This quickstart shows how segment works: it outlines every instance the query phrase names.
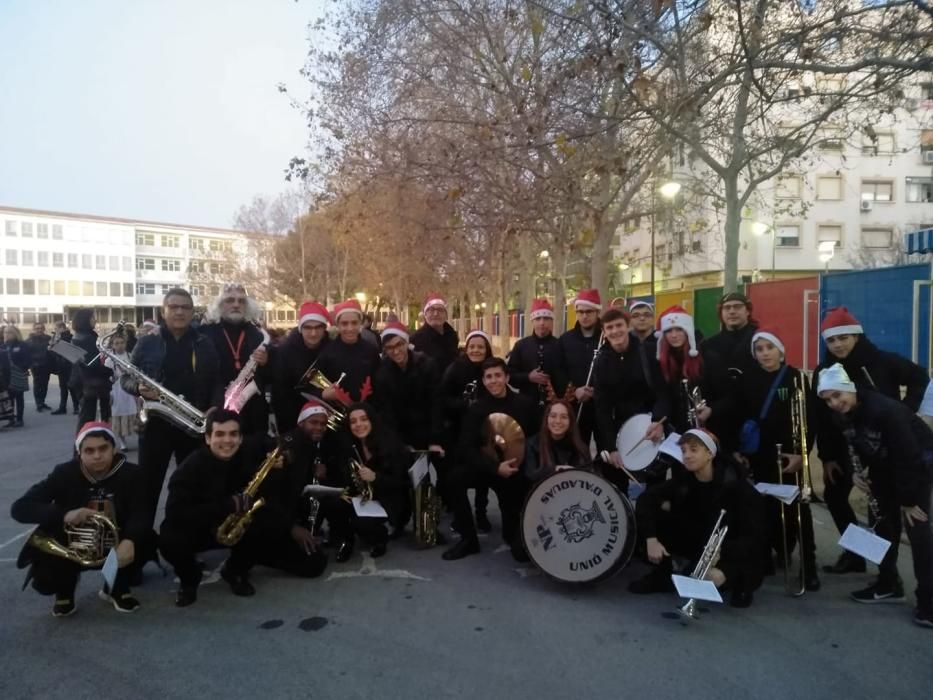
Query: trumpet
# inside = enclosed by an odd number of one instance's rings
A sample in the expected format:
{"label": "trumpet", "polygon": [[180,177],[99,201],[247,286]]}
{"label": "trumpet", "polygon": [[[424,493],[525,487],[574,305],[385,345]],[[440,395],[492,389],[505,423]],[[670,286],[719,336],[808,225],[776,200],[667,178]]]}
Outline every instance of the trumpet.
{"label": "trumpet", "polygon": [[89,515],[87,520],[83,525],[75,526],[65,525],[66,544],[61,543],[38,528],[32,533],[27,543],[44,553],[63,558],[75,564],[88,568],[97,568],[103,565],[110,550],[116,546],[119,540],[117,527],[111,519],[102,513],[94,512]]}
{"label": "trumpet", "polygon": [[[716,523],[690,578],[701,580],[705,579],[709,571],[718,561],[723,543],[728,532],[728,525],[721,525],[726,512],[723,508],[720,513]],[[691,598],[682,606],[677,608],[677,612],[680,614],[682,623],[687,624],[692,620],[699,620],[696,599]]]}
{"label": "trumpet", "polygon": [[705,400],[702,396],[699,385],[690,390],[688,379],[684,378],[681,380],[683,392],[687,403],[687,419],[688,425],[692,428],[702,428],[701,423],[698,417],[698,413],[707,406]]}
{"label": "trumpet", "polygon": [[140,423],[146,424],[150,412],[158,414],[194,435],[204,434],[206,430],[206,415],[184,399],[182,395],[176,395],[147,375],[134,365],[111,352],[107,346],[110,338],[123,330],[127,321],[121,320],[111,332],[98,338],[96,345],[99,353],[98,357],[108,358],[124,375],[131,376],[135,381],[158,395],[156,400],[143,400],[139,416]]}
{"label": "trumpet", "polygon": [[[265,505],[265,499],[261,497],[252,502],[251,508],[242,513],[230,513],[218,528],[216,538],[218,542],[228,547],[236,544],[240,541],[253,520],[257,511]],[[265,479],[274,467],[281,453],[281,446],[277,448],[267,455],[257,471],[243,491],[245,495],[254,498]]]}
{"label": "trumpet", "polygon": [[351,477],[355,488],[359,493],[361,498],[361,502],[365,504],[373,499],[373,490],[372,483],[362,479],[361,472],[361,468],[364,464],[363,460],[354,444],[353,449],[356,459],[350,459]]}

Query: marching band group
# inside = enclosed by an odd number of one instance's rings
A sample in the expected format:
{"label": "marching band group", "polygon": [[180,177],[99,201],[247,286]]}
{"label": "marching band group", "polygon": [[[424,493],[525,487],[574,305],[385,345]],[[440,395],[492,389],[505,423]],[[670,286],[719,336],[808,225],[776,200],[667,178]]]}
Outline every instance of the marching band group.
{"label": "marching band group", "polygon": [[[902,529],[909,539],[917,584],[914,622],[933,628],[933,540],[929,518],[933,477],[933,432],[916,413],[929,381],[923,368],[873,345],[855,318],[843,307],[829,310],[820,326],[827,354],[811,378],[786,362],[785,339],[778,330],[758,325],[750,301],[740,293],[725,294],[719,305],[721,332],[701,340],[688,311],[674,306],[658,315],[647,301],[603,309],[597,290],[583,290],[575,297],[576,326],[556,338],[553,311],[547,300],[535,300],[530,313],[534,333],[516,343],[506,359],[495,356],[488,334],[474,329],[461,341],[448,321],[445,299],[433,294],[423,307],[424,325],[415,332],[391,320],[378,337],[365,326],[359,302],[348,300],[330,309],[312,300],[301,305],[298,326],[276,345],[255,322],[257,306],[240,284],[226,285],[208,321],[194,328],[192,296],[180,287],[165,294],[159,329],[139,339],[129,356],[122,353],[119,330],[97,342],[100,357],[83,362],[127,392],[148,413],[139,438],[139,466],[128,462],[101,400],[102,422],[83,410],[73,456],[12,504],[13,519],[38,525],[18,559],[35,591],[54,596],[53,615],[74,613],[78,574],[116,558],[119,573],[99,594],[122,612],[140,607],[130,588],[142,579],[142,568],[161,554],[178,575],[177,606],[194,604],[203,572],[199,552],[229,547],[220,575],[240,597],[255,594],[249,571],[260,564],[312,579],[326,570],[328,546],[339,563],[349,560],[359,542],[378,558],[412,521],[419,545],[446,544],[438,519],[446,508],[457,539],[443,550],[444,560],[458,560],[480,551],[478,532],[489,532],[488,491],[497,494],[503,539],[517,562],[532,561],[546,570],[545,557],[588,541],[603,524],[611,523],[611,541],[625,540],[611,574],[637,550],[652,567],[628,586],[633,594],[673,591],[672,573],[713,581],[737,608],[749,606],[764,577],[797,564],[793,594],[821,589],[810,506],[809,457],[814,445],[823,464],[825,501],[840,533],[857,520],[848,499],[853,485],[868,493],[872,532],[891,543],[873,584],[850,595],[861,603],[901,602],[905,595],[896,564]],[[532,501],[548,502],[578,486],[594,493],[617,490],[619,501],[580,498],[551,515],[534,512]],[[866,571],[866,560],[846,550],[822,571],[835,574]],[[789,505],[755,487],[772,483],[797,487]],[[169,462],[178,464],[168,481],[163,522],[154,528]],[[412,482],[413,464],[429,456],[430,468],[420,482]],[[599,564],[598,554],[569,564],[577,572]],[[622,433],[641,419],[634,445],[622,444]],[[648,465],[635,465],[631,455],[653,447]],[[573,474],[601,479],[596,487]]]}

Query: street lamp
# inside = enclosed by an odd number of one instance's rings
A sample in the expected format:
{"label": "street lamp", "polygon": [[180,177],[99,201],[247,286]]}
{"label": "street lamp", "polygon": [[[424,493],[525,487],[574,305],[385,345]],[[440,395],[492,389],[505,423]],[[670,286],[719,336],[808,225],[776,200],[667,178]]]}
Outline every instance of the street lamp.
{"label": "street lamp", "polygon": [[773,227],[765,223],[758,221],[751,221],[751,228],[753,235],[759,238],[770,232],[771,240],[771,250],[772,256],[771,264],[772,280],[776,279],[776,233]]}
{"label": "street lamp", "polygon": [[[656,216],[655,211],[655,193],[652,189],[651,235],[650,242],[651,249],[650,254],[650,278],[651,296],[654,297],[655,293],[655,275],[656,261],[655,238],[655,220]],[[659,186],[657,190],[665,200],[671,201],[678,195],[682,187],[680,183],[673,181],[668,181]]]}
{"label": "street lamp", "polygon": [[356,299],[361,305],[365,305],[367,297],[366,293],[364,292],[358,292],[354,294]]}

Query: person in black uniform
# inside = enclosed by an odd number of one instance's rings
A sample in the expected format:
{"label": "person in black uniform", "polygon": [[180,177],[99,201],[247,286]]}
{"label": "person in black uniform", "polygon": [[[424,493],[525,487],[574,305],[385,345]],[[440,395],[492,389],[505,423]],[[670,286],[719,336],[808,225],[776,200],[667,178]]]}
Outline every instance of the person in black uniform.
{"label": "person in black uniform", "polygon": [[[858,388],[873,388],[892,399],[900,401],[915,414],[919,408],[929,380],[926,370],[909,360],[894,353],[882,351],[869,340],[858,320],[844,306],[828,310],[821,325],[821,334],[826,344],[827,355],[814,371],[814,385],[818,385],[820,372],[837,363],[841,363]],[[817,446],[823,466],[824,488],[824,499],[840,535],[850,524],[858,522],[849,501],[852,484],[852,469],[845,439],[836,427],[830,410],[821,400],[816,406],[817,434]],[[843,551],[835,563],[822,568],[828,573],[865,572],[865,560],[851,552]]]}
{"label": "person in black uniform", "polygon": [[[142,373],[158,382],[175,395],[180,395],[202,412],[222,404],[224,386],[220,379],[218,357],[213,343],[191,327],[194,307],[190,294],[182,288],[172,288],[165,294],[162,309],[163,320],[158,331],[141,338],[134,349],[130,360]],[[177,465],[199,446],[199,439],[160,415],[154,413],[149,416],[139,442],[140,465],[148,482],[148,502],[150,522],[154,523],[158,504],[169,462],[174,457]],[[139,383],[131,374],[124,374],[120,379],[123,389],[146,400],[157,400],[159,395],[144,384]]]}
{"label": "person in black uniform", "polygon": [[373,381],[380,361],[379,351],[374,345],[363,340],[361,336],[361,327],[363,315],[359,302],[354,299],[337,304],[334,308],[332,315],[339,333],[321,352],[318,359],[318,368],[329,381],[335,383],[340,380],[339,386],[332,386],[320,392],[320,398],[329,403],[346,406],[358,401],[365,401],[373,395],[374,389]]}
{"label": "person in black uniform", "polygon": [[467,412],[463,422],[458,454],[461,461],[450,476],[450,497],[455,520],[462,538],[442,555],[445,560],[455,560],[480,551],[475,523],[470,512],[467,490],[478,484],[485,484],[496,492],[502,517],[503,540],[511,547],[513,557],[518,561],[528,561],[519,530],[520,513],[528,484],[522,472],[522,464],[514,458],[502,461],[491,458],[481,450],[489,441],[487,418],[494,413],[505,413],[517,421],[527,440],[538,431],[537,410],[533,401],[509,388],[506,362],[500,358],[491,357],[482,364],[484,394]]}
{"label": "person in black uniform", "polygon": [[[671,573],[691,574],[703,552],[722,510],[726,511],[721,524],[729,527],[718,558],[706,575],[717,587],[731,590],[730,604],[735,607],[747,607],[753,602],[753,593],[761,586],[762,576],[760,557],[763,510],[762,497],[749,482],[734,470],[730,464],[716,460],[718,442],[714,435],[702,429],[690,429],[682,437],[680,443],[683,453],[684,472],[669,480],[651,485],[636,500],[636,519],[638,532],[645,540],[648,559],[655,566],[646,576],[631,583],[628,590],[637,594],[674,591]],[[674,571],[674,558],[684,558],[689,563],[680,571]]]}
{"label": "person in black uniform", "polygon": [[411,342],[415,350],[422,352],[431,357],[437,365],[439,373],[442,375],[458,356],[459,338],[455,329],[447,322],[448,314],[446,301],[439,294],[432,294],[427,297],[423,310],[423,317],[425,322],[411,337]]}
{"label": "person in black uniform", "polygon": [[655,354],[655,347],[657,340],[655,333],[655,310],[652,304],[646,301],[641,300],[637,300],[632,302],[628,309],[631,317],[631,328],[630,332],[637,341],[646,344],[651,354]]}
{"label": "person in black uniform", "polygon": [[535,299],[532,303],[530,314],[533,326],[533,334],[517,341],[508,356],[508,365],[510,381],[512,385],[535,402],[542,414],[547,402],[554,399],[554,386],[559,383],[557,377],[559,370],[559,342],[553,334],[554,316],[552,307],[546,299]]}
{"label": "person in black uniform", "polygon": [[[99,596],[111,603],[117,611],[131,613],[140,607],[139,601],[130,593],[128,567],[134,562],[137,547],[146,534],[149,524],[146,509],[144,484],[138,467],[126,461],[125,456],[115,451],[116,439],[108,424],[101,422],[89,422],[80,429],[75,442],[77,456],[57,466],[45,479],[34,485],[12,505],[11,514],[16,522],[37,524],[43,533],[66,544],[65,526],[82,526],[92,512],[101,512],[117,525],[119,541],[115,549],[119,568],[112,591],[105,585]],[[70,615],[76,610],[75,593],[82,566],[67,559],[39,550],[28,541],[17,561],[19,569],[31,564],[27,581],[31,579],[33,588],[41,594],[55,596],[52,614],[57,617]]]}
{"label": "person in black uniform", "polygon": [[527,440],[523,471],[528,481],[534,483],[549,476],[561,467],[585,468],[593,464],[588,447],[583,444],[570,403],[563,400],[557,400],[546,406],[539,432]]}
{"label": "person in black uniform", "polygon": [[627,311],[609,308],[603,315],[601,321],[606,344],[600,353],[595,368],[594,400],[596,419],[596,435],[597,451],[609,453],[609,463],[604,471],[605,477],[625,490],[628,480],[622,471],[626,456],[619,454],[616,441],[618,433],[624,423],[637,414],[648,413],[652,414],[652,422],[645,436],[657,443],[664,438],[663,420],[670,416],[670,401],[657,359],[649,354],[646,345],[633,342],[629,326],[630,317]]}
{"label": "person in black uniform", "polygon": [[[73,365],[69,360],[53,353],[54,361],[54,371],[58,376],[60,398],[59,407],[51,412],[51,415],[63,415],[67,413],[68,395],[72,396],[73,414],[77,415],[79,411],[79,398],[77,392],[70,386],[70,382]],[[60,340],[71,343],[74,338],[63,321],[58,321],[55,325],[55,334],[51,343]]]}
{"label": "person in black uniform", "polygon": [[265,388],[271,379],[267,371],[269,355],[266,345],[267,337],[257,324],[261,321],[259,306],[250,298],[242,285],[234,283],[225,285],[207,317],[207,321],[200,326],[199,331],[213,342],[219,362],[219,378],[225,388],[235,380],[243,368],[252,358],[258,365],[253,378],[260,390],[245,402],[240,412],[243,435],[264,435],[268,432],[269,408],[265,398]]}
{"label": "person in black uniform", "polygon": [[274,366],[273,379],[273,406],[278,430],[284,434],[296,426],[298,415],[307,399],[297,387],[305,374],[316,362],[322,350],[331,341],[326,328],[332,323],[329,312],[323,305],[313,301],[302,303],[299,312],[298,327],[289,332],[282,344],[277,348],[272,360]]}
{"label": "person in black uniform", "polygon": [[599,291],[595,289],[580,290],[574,302],[577,321],[574,327],[559,337],[559,367],[560,385],[556,387],[558,394],[563,396],[572,390],[575,400],[579,417],[578,422],[581,436],[585,444],[589,445],[595,426],[595,415],[592,401],[594,393],[593,384],[595,377],[595,355],[599,347],[601,338],[601,328],[599,318],[601,307]]}
{"label": "person in black uniform", "polygon": [[933,532],[930,527],[930,513],[933,506],[933,432],[907,405],[870,388],[858,387],[838,362],[819,374],[818,395],[833,412],[833,419],[853,452],[853,481],[875,501],[869,505],[877,511],[874,526],[876,535],[892,543],[880,565],[878,580],[868,587],[850,594],[854,601],[870,604],[903,601],[903,586],[897,571],[897,559],[903,517],[910,543],[917,586],[914,622],[919,625],[933,628]]}

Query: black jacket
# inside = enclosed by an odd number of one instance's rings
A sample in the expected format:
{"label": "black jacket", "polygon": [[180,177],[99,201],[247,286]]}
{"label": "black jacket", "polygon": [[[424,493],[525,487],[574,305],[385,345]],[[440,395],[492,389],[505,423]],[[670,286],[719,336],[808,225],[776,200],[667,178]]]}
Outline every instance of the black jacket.
{"label": "black jacket", "polygon": [[[183,395],[187,401],[202,411],[223,404],[224,387],[219,372],[219,361],[212,341],[193,329],[189,329],[181,341],[177,341],[163,325],[160,332],[145,336],[139,340],[131,356],[131,363],[146,375],[158,382],[173,393]],[[182,375],[175,373],[165,374],[164,365],[168,343],[189,343],[191,348],[190,358],[185,358],[186,365],[190,365],[191,371]],[[132,395],[137,395],[137,379],[125,373],[120,379],[122,388]]]}
{"label": "black jacket", "polygon": [[20,498],[14,502],[11,508],[11,517],[18,522],[37,524],[42,531],[54,536],[64,530],[63,518],[68,511],[84,507],[92,507],[92,502],[111,502],[121,539],[128,539],[139,545],[149,531],[149,516],[146,500],[144,475],[137,465],[127,462],[122,454],[117,454],[114,462],[120,466],[108,477],[95,483],[89,481],[82,471],[78,457],[57,465],[49,475],[34,485]]}
{"label": "black jacket", "polygon": [[601,329],[598,323],[594,330],[594,334],[588,338],[584,336],[578,322],[574,327],[561,335],[559,339],[559,353],[558,357],[560,386],[554,386],[558,394],[563,395],[571,382],[576,389],[585,386],[595,352],[599,342]]}
{"label": "black jacket", "polygon": [[84,386],[99,390],[109,385],[112,381],[113,373],[112,369],[106,366],[102,358],[95,360],[98,354],[97,346],[98,334],[93,331],[88,332],[76,332],[71,342],[86,352],[84,361],[76,363],[78,371],[71,374],[71,387]]}
{"label": "black jacket", "polygon": [[475,389],[472,393],[477,398],[487,395],[482,383],[482,374],[481,365],[471,362],[465,355],[461,355],[444,371],[439,390],[439,399],[443,414],[443,437],[446,447],[455,444],[459,439],[463,419],[469,407],[465,392],[468,386],[474,383]]}
{"label": "black jacket", "polygon": [[38,335],[32,334],[25,341],[30,350],[30,359],[32,368],[42,370],[51,370],[54,365],[54,356],[49,353],[48,347],[52,337],[46,334]]}
{"label": "black jacket", "polygon": [[14,340],[10,342],[0,344],[0,348],[7,354],[12,364],[21,369],[28,372],[32,364],[32,359],[30,347],[26,342]]}
{"label": "black jacket", "polygon": [[554,464],[548,465],[542,464],[540,445],[540,432],[527,439],[523,470],[526,477],[529,481],[536,482],[554,473],[556,466],[569,466],[577,468],[584,468],[590,466],[592,461],[577,451],[570,440],[566,438],[556,442],[552,442]]}
{"label": "black jacket", "polygon": [[[873,388],[882,394],[896,400],[901,401],[901,386],[907,389],[902,403],[914,413],[919,409],[929,379],[926,370],[898,354],[880,350],[863,334],[856,343],[851,353],[842,361],[828,354],[815,370],[813,377],[814,393],[818,387],[819,373],[840,361],[858,389]],[[817,444],[821,461],[848,461],[846,443],[836,427],[829,408],[822,400],[816,400]]]}
{"label": "black jacket", "polygon": [[542,338],[532,334],[516,342],[508,356],[508,365],[509,383],[524,395],[543,406],[547,401],[545,386],[530,382],[528,376],[532,370],[540,369],[551,377],[552,388],[564,383],[559,380],[560,351],[558,339],[552,335]]}
{"label": "black jacket", "polygon": [[383,358],[376,373],[373,404],[380,413],[387,426],[395,432],[404,444],[419,450],[427,449],[429,444],[439,444],[442,438],[443,426],[443,416],[438,388],[440,379],[436,364],[432,358],[418,351],[409,351],[408,361],[404,371],[388,357]]}
{"label": "black jacket", "polygon": [[311,349],[306,346],[299,330],[293,329],[278,348],[276,348],[270,360],[273,369],[273,407],[279,432],[284,433],[296,426],[298,414],[306,400],[295,388],[304,374],[317,360],[322,350],[331,341],[326,333],[321,343],[317,348]]}
{"label": "black jacket", "polygon": [[[477,470],[485,472],[490,475],[496,475],[500,463],[480,450],[488,441],[486,418],[493,413],[504,413],[515,419],[522,428],[526,441],[538,432],[537,411],[536,405],[529,398],[508,389],[504,398],[495,398],[487,394],[481,398],[466,412],[462,425],[459,454],[464,463]],[[524,465],[516,464],[520,469]]]}
{"label": "black jacket", "polygon": [[374,391],[373,381],[380,361],[379,352],[371,343],[367,342],[361,337],[354,344],[345,344],[338,335],[322,349],[318,358],[318,367],[328,380],[335,383],[341,375],[345,375],[340,384],[340,389],[349,395],[351,402],[370,400]]}
{"label": "black jacket", "polygon": [[410,338],[411,343],[415,349],[426,354],[434,360],[441,375],[445,372],[447,368],[458,356],[459,339],[457,333],[452,326],[445,322],[442,333],[439,333],[427,324],[422,325]]}
{"label": "black jacket", "polygon": [[[253,323],[231,324],[225,321],[216,323],[202,324],[199,328],[199,333],[210,339],[214,346],[218,358],[219,374],[224,390],[237,376],[250,359],[251,354],[264,342],[262,332]],[[268,427],[269,408],[265,400],[265,389],[271,378],[272,363],[271,358],[264,367],[257,367],[254,379],[260,391],[246,403],[240,413],[244,434],[260,433],[265,434]],[[235,356],[234,352],[238,347],[239,351]],[[242,333],[242,343],[239,341]]]}
{"label": "black jacket", "polygon": [[[357,453],[365,465],[376,473],[376,479],[372,482],[373,498],[379,502],[387,512],[389,521],[395,523],[408,507],[410,483],[407,471],[412,462],[411,456],[397,440],[386,431],[377,439],[379,443],[372,445],[372,456],[367,461],[363,454],[363,450],[359,448],[354,452],[351,440],[343,441],[343,458],[340,462],[346,470],[346,478],[352,483],[349,464],[351,459],[357,459]],[[355,488],[351,486],[351,492],[355,495],[359,495]]]}
{"label": "black jacket", "polygon": [[703,358],[705,378],[710,388],[709,402],[716,401],[730,392],[730,388],[736,380],[742,374],[757,366],[751,347],[751,340],[758,327],[753,322],[738,330],[723,330],[700,343],[700,351]]}
{"label": "black jacket", "polygon": [[596,422],[596,440],[598,450],[616,451],[616,439],[619,430],[626,420],[637,414],[650,412],[654,421],[670,416],[669,396],[656,357],[648,355],[645,345],[631,343],[624,353],[618,353],[607,343],[598,356],[595,372],[594,399]]}
{"label": "black jacket", "polygon": [[933,476],[933,433],[919,416],[903,403],[870,389],[858,389],[858,406],[849,414],[832,413],[834,422],[869,471],[873,491],[879,500],[896,501],[903,507],[921,506],[929,507],[930,487]]}

